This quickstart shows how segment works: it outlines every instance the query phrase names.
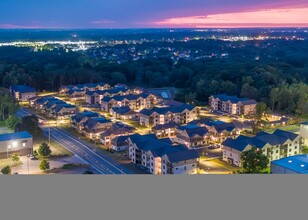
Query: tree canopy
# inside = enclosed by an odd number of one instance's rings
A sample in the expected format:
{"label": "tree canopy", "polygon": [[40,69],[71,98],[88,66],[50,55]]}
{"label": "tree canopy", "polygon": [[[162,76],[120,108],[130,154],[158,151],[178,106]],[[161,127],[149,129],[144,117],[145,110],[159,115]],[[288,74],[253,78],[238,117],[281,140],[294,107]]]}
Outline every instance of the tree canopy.
{"label": "tree canopy", "polygon": [[267,167],[269,163],[269,159],[261,152],[263,151],[256,148],[257,147],[253,147],[249,150],[245,151],[241,153],[240,157],[242,162],[242,166],[244,170],[244,173],[251,174],[256,173],[260,173],[260,171],[266,168],[268,168]]}
{"label": "tree canopy", "polygon": [[39,146],[38,150],[38,154],[44,157],[46,157],[50,156],[50,155],[52,152],[48,144],[44,142]]}

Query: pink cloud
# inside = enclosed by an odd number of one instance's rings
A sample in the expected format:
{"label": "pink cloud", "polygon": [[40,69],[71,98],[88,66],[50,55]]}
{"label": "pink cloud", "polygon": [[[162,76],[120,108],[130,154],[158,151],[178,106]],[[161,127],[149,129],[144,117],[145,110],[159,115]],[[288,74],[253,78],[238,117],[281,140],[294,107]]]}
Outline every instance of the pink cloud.
{"label": "pink cloud", "polygon": [[284,8],[282,9],[271,9],[254,11],[246,12],[240,12],[219,14],[215,14],[204,16],[199,16],[179,17],[166,19],[161,21],[157,21],[152,23],[154,26],[165,27],[200,27],[227,26],[279,26],[308,26],[308,8]]}

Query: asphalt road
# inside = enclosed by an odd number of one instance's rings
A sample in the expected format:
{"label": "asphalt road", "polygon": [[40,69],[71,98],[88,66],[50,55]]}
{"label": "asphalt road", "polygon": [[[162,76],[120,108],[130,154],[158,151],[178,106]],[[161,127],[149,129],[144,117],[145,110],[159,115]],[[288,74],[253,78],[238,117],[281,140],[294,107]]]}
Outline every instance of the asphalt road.
{"label": "asphalt road", "polygon": [[[91,146],[85,142],[74,136],[70,134],[64,130],[59,128],[50,127],[50,135],[51,139],[57,142],[67,149],[74,153],[86,163],[90,165],[101,174],[127,174],[131,173],[126,169],[116,162],[97,151]],[[42,128],[45,136],[49,137],[49,128],[44,127],[46,128]]]}
{"label": "asphalt road", "polygon": [[25,108],[20,108],[15,114],[16,116],[21,118],[27,116],[31,116],[35,114],[30,110]]}

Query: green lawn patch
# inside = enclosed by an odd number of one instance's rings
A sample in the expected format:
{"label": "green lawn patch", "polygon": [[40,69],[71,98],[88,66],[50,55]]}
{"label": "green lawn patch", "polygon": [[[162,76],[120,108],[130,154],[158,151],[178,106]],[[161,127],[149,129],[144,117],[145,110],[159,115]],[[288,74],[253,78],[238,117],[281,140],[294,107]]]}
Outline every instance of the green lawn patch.
{"label": "green lawn patch", "polygon": [[268,128],[262,129],[263,131],[271,133],[278,129],[286,131],[292,131],[296,130],[300,128],[300,126],[296,124],[297,125],[293,125],[279,126],[271,128]]}
{"label": "green lawn patch", "polygon": [[6,125],[5,121],[0,120],[0,134],[11,133],[14,131],[10,129],[9,129]]}
{"label": "green lawn patch", "polygon": [[17,161],[16,163],[16,161],[12,161],[12,159],[10,158],[6,158],[4,159],[0,159],[0,169],[2,169],[4,167],[8,165],[8,166],[13,167],[19,166],[23,164],[21,161]]}
{"label": "green lawn patch", "polygon": [[[43,140],[38,143],[35,143],[32,149],[37,151],[41,143],[45,142],[48,143],[52,152],[50,157],[55,158],[71,156],[75,155],[74,154],[65,148],[61,145],[56,142],[51,140],[50,143],[47,137],[44,137]],[[42,159],[42,157],[38,155],[37,157],[38,159]]]}

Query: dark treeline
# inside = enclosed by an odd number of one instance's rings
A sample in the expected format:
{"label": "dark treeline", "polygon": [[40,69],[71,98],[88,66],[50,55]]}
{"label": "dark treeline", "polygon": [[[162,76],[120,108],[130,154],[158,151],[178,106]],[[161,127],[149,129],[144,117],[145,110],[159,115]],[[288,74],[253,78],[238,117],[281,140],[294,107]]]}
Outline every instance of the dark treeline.
{"label": "dark treeline", "polygon": [[[26,84],[41,90],[57,90],[62,85],[93,82],[106,82],[111,84],[124,83],[134,86],[151,87],[174,87],[179,88],[178,100],[193,99],[200,103],[205,103],[210,95],[218,93],[225,93],[238,96],[252,98],[266,103],[271,110],[287,113],[291,113],[299,115],[308,115],[308,88],[307,84],[308,68],[308,45],[305,41],[295,42],[278,42],[276,46],[266,47],[260,47],[260,43],[252,42],[247,42],[245,47],[239,47],[240,43],[234,43],[238,47],[226,50],[229,54],[229,58],[213,58],[184,60],[180,59],[175,65],[172,59],[164,57],[164,58],[147,59],[136,61],[129,60],[123,64],[108,63],[108,61],[96,59],[86,54],[70,52],[66,53],[62,48],[51,51],[32,52],[29,48],[0,47],[0,82],[2,87],[8,87],[13,84]],[[217,41],[210,42],[218,48],[222,48],[222,43]],[[193,48],[198,48],[198,41],[191,41]],[[199,48],[205,49],[204,42],[200,41]],[[262,42],[263,46],[271,42]],[[254,59],[258,54],[259,60]],[[180,41],[179,45],[184,44]]]}

